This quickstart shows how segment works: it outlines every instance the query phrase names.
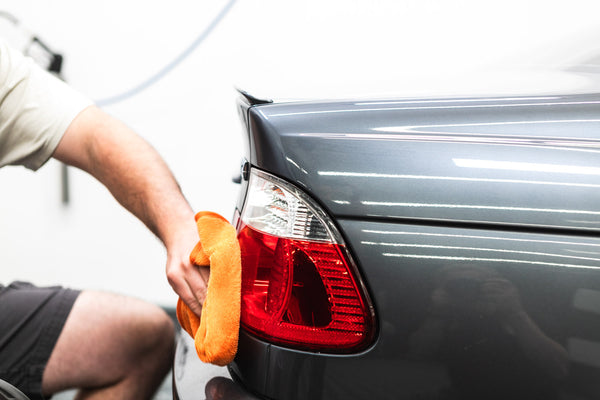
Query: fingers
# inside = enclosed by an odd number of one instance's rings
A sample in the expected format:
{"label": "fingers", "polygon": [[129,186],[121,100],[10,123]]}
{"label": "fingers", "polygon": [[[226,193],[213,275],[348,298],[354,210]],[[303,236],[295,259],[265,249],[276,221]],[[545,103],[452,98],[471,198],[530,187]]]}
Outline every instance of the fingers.
{"label": "fingers", "polygon": [[207,400],[221,400],[225,399],[230,400],[251,400],[256,398],[243,392],[243,390],[232,380],[224,377],[218,376],[211,379],[207,384],[205,388],[205,392]]}
{"label": "fingers", "polygon": [[206,298],[208,285],[209,269],[206,267],[199,267],[192,264],[188,260],[177,262],[169,262],[167,266],[167,278],[172,288],[182,300],[196,315],[200,316],[202,310],[202,306]]}
{"label": "fingers", "polygon": [[505,279],[501,278],[492,278],[484,281],[481,286],[482,290],[485,294],[492,295],[516,295],[517,293],[515,286],[509,281]]}
{"label": "fingers", "polygon": [[482,285],[482,295],[484,300],[494,307],[499,314],[504,315],[521,311],[522,307],[518,291],[514,284],[508,280],[501,278],[493,278],[485,281]]}
{"label": "fingers", "polygon": [[[199,271],[206,285],[206,289],[208,288],[208,284],[210,275],[210,268],[205,266],[198,266]],[[206,296],[206,290],[205,292],[205,298]]]}

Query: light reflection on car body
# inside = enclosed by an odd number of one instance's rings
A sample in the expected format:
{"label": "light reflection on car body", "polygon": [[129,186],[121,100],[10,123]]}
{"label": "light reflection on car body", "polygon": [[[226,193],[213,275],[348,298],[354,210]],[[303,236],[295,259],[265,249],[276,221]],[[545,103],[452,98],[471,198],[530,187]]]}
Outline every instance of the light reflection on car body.
{"label": "light reflection on car body", "polygon": [[[353,354],[331,355],[274,345],[242,330],[238,358],[228,367],[233,381],[216,380],[206,388],[209,393],[232,391],[231,398],[312,399],[563,399],[594,399],[600,397],[596,383],[600,375],[600,133],[600,95],[593,94],[561,96],[286,103],[253,103],[250,97],[241,101],[239,109],[248,132],[247,167],[265,171],[293,184],[320,205],[344,238],[374,305],[378,333],[373,344]],[[243,179],[238,210],[242,210],[247,184]]]}

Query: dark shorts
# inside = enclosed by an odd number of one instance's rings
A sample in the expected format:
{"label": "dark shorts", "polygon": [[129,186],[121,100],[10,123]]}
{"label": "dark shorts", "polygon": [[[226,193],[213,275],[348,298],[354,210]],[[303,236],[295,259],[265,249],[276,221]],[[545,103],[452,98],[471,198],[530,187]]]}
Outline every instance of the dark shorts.
{"label": "dark shorts", "polygon": [[41,395],[41,386],[43,371],[75,301],[80,292],[60,287],[38,287],[22,282],[15,282],[7,286],[0,286],[0,378],[16,386],[32,399],[44,399]]}

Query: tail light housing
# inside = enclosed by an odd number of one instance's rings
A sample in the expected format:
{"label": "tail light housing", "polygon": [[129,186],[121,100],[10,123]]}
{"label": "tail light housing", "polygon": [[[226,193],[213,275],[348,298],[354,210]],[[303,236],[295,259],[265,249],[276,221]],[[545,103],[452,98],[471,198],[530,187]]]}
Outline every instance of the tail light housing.
{"label": "tail light housing", "polygon": [[245,329],[272,343],[295,348],[323,352],[347,353],[361,350],[370,344],[374,336],[375,326],[374,311],[366,290],[340,234],[324,211],[304,193],[292,185],[270,174],[254,169],[250,173],[248,192],[238,225],[238,234],[242,257],[242,288],[241,323]]}

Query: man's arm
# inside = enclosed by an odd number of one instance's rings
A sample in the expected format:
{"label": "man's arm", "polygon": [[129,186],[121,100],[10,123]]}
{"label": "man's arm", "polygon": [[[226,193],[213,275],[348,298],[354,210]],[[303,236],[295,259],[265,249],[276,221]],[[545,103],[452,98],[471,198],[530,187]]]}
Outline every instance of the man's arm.
{"label": "man's arm", "polygon": [[200,315],[202,304],[205,298],[208,279],[208,270],[191,265],[189,255],[199,238],[194,221],[194,214],[167,165],[152,146],[121,122],[105,113],[94,105],[83,110],[70,124],[54,153],[53,157],[65,163],[79,168],[91,174],[107,187],[119,203],[141,220],[147,227],[161,239],[167,250],[167,261],[166,272],[169,283],[175,291],[196,314]]}

